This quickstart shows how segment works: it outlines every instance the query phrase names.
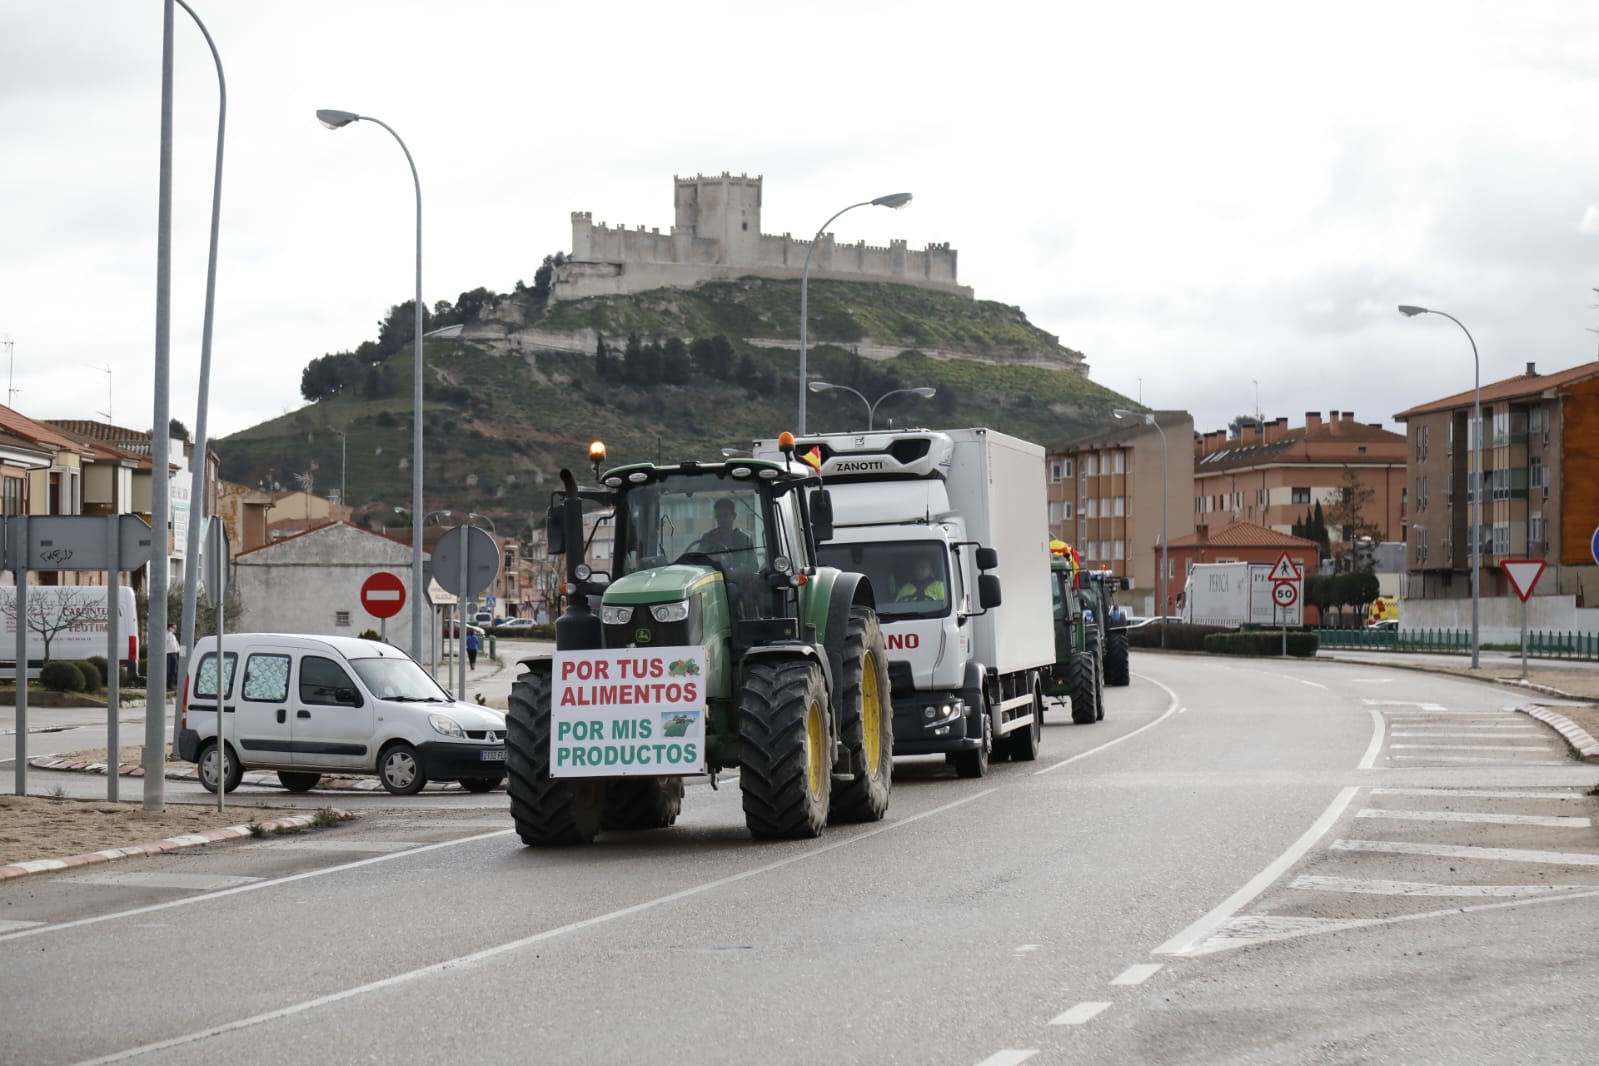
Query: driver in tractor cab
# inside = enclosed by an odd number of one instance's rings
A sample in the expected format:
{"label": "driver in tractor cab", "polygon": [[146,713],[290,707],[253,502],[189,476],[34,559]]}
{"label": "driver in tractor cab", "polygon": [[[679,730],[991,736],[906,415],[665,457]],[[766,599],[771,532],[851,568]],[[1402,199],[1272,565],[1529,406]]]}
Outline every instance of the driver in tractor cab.
{"label": "driver in tractor cab", "polygon": [[723,497],[716,500],[714,508],[716,526],[695,541],[695,550],[709,554],[753,550],[753,543],[748,535],[735,527],[736,505],[730,497]]}

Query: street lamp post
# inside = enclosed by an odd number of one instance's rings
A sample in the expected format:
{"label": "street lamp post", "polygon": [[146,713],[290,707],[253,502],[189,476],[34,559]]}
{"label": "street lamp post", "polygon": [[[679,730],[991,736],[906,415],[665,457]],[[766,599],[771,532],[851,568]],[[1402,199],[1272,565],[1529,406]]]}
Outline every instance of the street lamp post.
{"label": "street lamp post", "polygon": [[1160,579],[1159,583],[1161,648],[1166,648],[1166,625],[1168,584],[1168,540],[1167,527],[1169,494],[1167,484],[1167,443],[1163,431],[1152,412],[1147,413],[1135,412],[1125,409],[1115,409],[1112,414],[1119,419],[1140,419],[1157,430],[1162,446],[1162,518]]}
{"label": "street lamp post", "polygon": [[1480,664],[1479,639],[1480,635],[1481,499],[1483,493],[1481,449],[1484,442],[1481,415],[1480,388],[1480,359],[1474,339],[1462,322],[1446,312],[1410,305],[1400,305],[1397,310],[1407,317],[1430,313],[1440,315],[1454,322],[1466,334],[1473,353],[1474,380],[1473,432],[1468,433],[1468,447],[1471,452],[1473,491],[1473,510],[1471,540],[1471,588],[1472,594],[1471,669],[1478,669]]}
{"label": "street lamp post", "polygon": [[849,205],[837,212],[820,227],[808,248],[802,269],[798,390],[798,416],[797,433],[803,436],[806,432],[807,372],[806,368],[808,311],[808,271],[812,252],[826,231],[828,226],[845,212],[861,206],[880,206],[896,209],[902,208],[912,200],[912,193],[896,193]]}
{"label": "street lamp post", "polygon": [[420,663],[422,656],[422,602],[425,597],[422,536],[423,514],[423,349],[424,345],[422,283],[422,202],[419,179],[412,157],[402,138],[390,127],[379,119],[339,110],[319,109],[316,113],[318,120],[329,129],[338,129],[351,123],[364,120],[375,123],[390,133],[401,147],[411,171],[416,194],[415,341],[413,384],[412,515],[412,582],[411,593],[412,657]]}
{"label": "street lamp post", "polygon": [[836,390],[850,392],[862,401],[868,408],[868,430],[874,429],[875,413],[878,406],[889,397],[900,394],[911,394],[924,398],[930,398],[936,394],[936,388],[926,386],[896,389],[883,394],[874,402],[870,401],[859,391],[846,385],[817,381],[808,383],[808,392],[819,393]]}

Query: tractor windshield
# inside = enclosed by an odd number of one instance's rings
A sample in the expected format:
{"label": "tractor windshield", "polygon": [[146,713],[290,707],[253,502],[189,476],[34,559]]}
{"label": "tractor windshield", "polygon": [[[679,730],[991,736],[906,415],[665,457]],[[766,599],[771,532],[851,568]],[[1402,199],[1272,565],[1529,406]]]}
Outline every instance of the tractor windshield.
{"label": "tractor windshield", "polygon": [[629,489],[623,499],[621,532],[625,539],[619,571],[623,574],[705,556],[721,570],[757,570],[767,559],[762,497],[758,485],[725,477],[695,474],[669,478]]}

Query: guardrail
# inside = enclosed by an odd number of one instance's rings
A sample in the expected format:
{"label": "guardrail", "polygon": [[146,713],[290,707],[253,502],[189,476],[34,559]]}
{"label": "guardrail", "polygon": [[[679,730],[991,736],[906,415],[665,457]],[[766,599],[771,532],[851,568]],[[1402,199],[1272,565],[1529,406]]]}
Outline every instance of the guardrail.
{"label": "guardrail", "polygon": [[[1470,651],[1470,630],[1444,629],[1378,630],[1364,629],[1316,629],[1320,648],[1381,649],[1407,652],[1466,653]],[[1599,660],[1599,634],[1575,632],[1529,631],[1526,651],[1529,657],[1583,660]],[[1494,645],[1512,650],[1520,650],[1518,642],[1512,645]]]}

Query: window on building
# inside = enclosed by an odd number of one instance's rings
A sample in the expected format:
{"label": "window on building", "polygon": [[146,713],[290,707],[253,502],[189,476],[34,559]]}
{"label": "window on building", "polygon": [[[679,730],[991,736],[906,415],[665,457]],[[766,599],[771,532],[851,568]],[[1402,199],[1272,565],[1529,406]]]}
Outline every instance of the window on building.
{"label": "window on building", "polygon": [[351,612],[347,610],[339,610],[335,612],[335,627],[344,628],[351,626]]}
{"label": "window on building", "polygon": [[1072,501],[1062,501],[1063,507],[1063,513],[1062,520],[1072,520],[1074,517],[1074,509]]}
{"label": "window on building", "polygon": [[1099,499],[1096,497],[1091,497],[1086,502],[1086,518],[1093,519],[1099,517]]}
{"label": "window on building", "polygon": [[1117,496],[1113,498],[1114,516],[1119,517],[1123,516],[1125,512],[1125,497],[1121,496]]}
{"label": "window on building", "polygon": [[1084,457],[1083,461],[1084,469],[1084,475],[1088,477],[1098,476],[1099,472],[1099,463],[1097,453],[1092,453]]}
{"label": "window on building", "polygon": [[1108,496],[1100,498],[1100,515],[1107,518],[1112,516],[1112,498]]}
{"label": "window on building", "polygon": [[1113,473],[1117,474],[1121,474],[1125,472],[1125,460],[1126,454],[1125,450],[1117,450],[1113,455]]}
{"label": "window on building", "polygon": [[1417,511],[1422,512],[1426,511],[1428,506],[1428,478],[1425,476],[1418,478],[1416,484],[1416,491]]}
{"label": "window on building", "polygon": [[1423,460],[1427,459],[1428,455],[1430,432],[1430,426],[1423,426],[1420,427],[1417,433],[1417,445],[1416,456],[1418,460]]}
{"label": "window on building", "polygon": [[1059,483],[1063,477],[1063,463],[1060,461],[1052,461],[1050,467],[1050,474],[1049,479],[1052,484]]}
{"label": "window on building", "polygon": [[1293,487],[1291,490],[1291,503],[1296,504],[1307,504],[1311,502],[1311,489],[1308,487]]}
{"label": "window on building", "polygon": [[6,476],[0,486],[0,514],[9,515],[19,515],[23,513],[23,486],[24,482],[22,478]]}
{"label": "window on building", "polygon": [[1533,512],[1528,518],[1528,546],[1529,552],[1547,550],[1547,524],[1540,512]]}
{"label": "window on building", "polygon": [[1123,540],[1116,540],[1112,542],[1112,560],[1124,560],[1125,543]]}

